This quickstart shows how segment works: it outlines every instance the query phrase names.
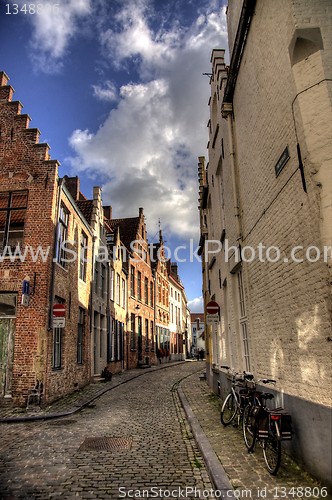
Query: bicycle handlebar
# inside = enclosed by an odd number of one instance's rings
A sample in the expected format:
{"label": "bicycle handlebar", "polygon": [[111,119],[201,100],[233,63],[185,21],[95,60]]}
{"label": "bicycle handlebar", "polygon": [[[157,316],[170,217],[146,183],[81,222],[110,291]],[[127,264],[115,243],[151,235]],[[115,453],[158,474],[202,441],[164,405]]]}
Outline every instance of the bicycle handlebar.
{"label": "bicycle handlebar", "polygon": [[[238,380],[244,379],[255,382],[253,374],[249,372],[243,371],[242,373],[236,372],[235,371],[235,370],[230,367],[226,365],[220,365],[220,368],[225,369],[232,371],[235,379]],[[260,379],[256,381],[256,383],[261,382],[265,384],[276,384],[276,380],[272,379]]]}
{"label": "bicycle handlebar", "polygon": [[270,379],[261,379],[256,382],[261,382],[265,384],[270,384],[268,383],[275,384],[276,384],[276,380]]}

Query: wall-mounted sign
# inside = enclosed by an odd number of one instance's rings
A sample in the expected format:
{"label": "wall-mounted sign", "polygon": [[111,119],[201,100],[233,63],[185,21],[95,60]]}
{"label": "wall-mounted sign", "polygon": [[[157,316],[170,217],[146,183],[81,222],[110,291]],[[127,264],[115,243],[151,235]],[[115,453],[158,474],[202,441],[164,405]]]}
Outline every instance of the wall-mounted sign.
{"label": "wall-mounted sign", "polygon": [[22,295],[21,304],[26,307],[30,306],[29,305],[30,299],[30,282],[27,276],[23,281],[22,284]]}
{"label": "wall-mounted sign", "polygon": [[287,145],[286,147],[282,154],[278,160],[275,166],[275,171],[276,177],[278,176],[290,158],[289,153],[289,152]]}
{"label": "wall-mounted sign", "polygon": [[206,324],[209,325],[215,325],[219,324],[220,321],[219,314],[206,314]]}
{"label": "wall-mounted sign", "polygon": [[65,317],[53,317],[52,323],[52,327],[55,328],[65,328]]}
{"label": "wall-mounted sign", "polygon": [[66,311],[65,304],[59,304],[57,303],[53,305],[53,315],[52,324],[53,328],[65,328],[65,313]]}

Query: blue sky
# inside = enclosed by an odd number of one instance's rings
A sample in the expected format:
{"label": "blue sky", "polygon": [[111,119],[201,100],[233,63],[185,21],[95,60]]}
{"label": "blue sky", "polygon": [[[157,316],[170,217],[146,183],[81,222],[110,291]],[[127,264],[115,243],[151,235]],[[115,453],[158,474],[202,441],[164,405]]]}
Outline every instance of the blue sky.
{"label": "blue sky", "polygon": [[[58,0],[42,2],[39,14],[18,12],[27,2],[0,0],[0,69],[7,73],[16,92],[14,97],[23,103],[25,112],[32,117],[31,126],[41,129],[41,142],[49,142],[52,158],[60,160],[60,175],[78,175],[81,180],[81,191],[90,198],[94,184],[102,186],[104,204],[112,204],[114,217],[137,217],[139,207],[144,207],[150,243],[157,238],[159,218],[167,246],[173,251],[179,245],[184,245],[189,249],[191,237],[195,247],[199,241],[197,157],[206,154],[207,141],[208,101],[210,93],[209,78],[201,74],[211,72],[210,56],[213,48],[227,48],[226,22],[224,0]],[[201,311],[201,267],[199,262],[179,262],[179,270],[192,311]]]}

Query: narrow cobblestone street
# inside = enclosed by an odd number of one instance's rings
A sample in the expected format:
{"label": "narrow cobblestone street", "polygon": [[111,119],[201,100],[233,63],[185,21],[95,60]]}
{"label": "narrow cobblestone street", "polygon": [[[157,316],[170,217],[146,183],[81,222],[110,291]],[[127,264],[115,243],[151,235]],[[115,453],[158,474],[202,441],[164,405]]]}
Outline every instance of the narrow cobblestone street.
{"label": "narrow cobblestone street", "polygon": [[[0,466],[0,500],[70,499],[169,498],[232,498],[232,487],[236,498],[265,498],[273,500],[279,498],[300,498],[331,499],[326,489],[299,467],[283,452],[281,468],[275,478],[266,471],[260,448],[253,454],[247,454],[240,430],[231,426],[224,428],[220,423],[220,401],[200,377],[205,365],[198,361],[155,367],[147,370],[134,370],[115,376],[112,382],[102,385],[102,389],[95,384],[83,390],[88,398],[103,391],[108,390],[78,413],[61,418],[22,423],[1,423]],[[208,454],[214,456],[221,470],[225,471],[230,481],[230,488],[219,493],[210,479],[211,471],[204,464]],[[203,433],[198,437],[190,428],[182,406],[184,397]],[[62,412],[78,403],[77,394],[53,404],[47,411]],[[201,444],[205,434],[211,450]]]}
{"label": "narrow cobblestone street", "polygon": [[[191,363],[152,373],[147,372],[145,376],[133,380],[107,393],[81,412],[69,418],[35,423],[9,425],[2,424],[1,457],[1,490],[3,499],[90,498],[119,498],[123,490],[149,488],[174,489],[186,486],[204,490],[212,487],[202,458],[191,435],[176,392],[171,390],[174,383],[183,377],[197,370],[197,366]],[[123,449],[103,449],[82,451],[80,447],[86,438],[98,438],[111,437],[124,438]],[[129,442],[130,449],[124,449]]]}

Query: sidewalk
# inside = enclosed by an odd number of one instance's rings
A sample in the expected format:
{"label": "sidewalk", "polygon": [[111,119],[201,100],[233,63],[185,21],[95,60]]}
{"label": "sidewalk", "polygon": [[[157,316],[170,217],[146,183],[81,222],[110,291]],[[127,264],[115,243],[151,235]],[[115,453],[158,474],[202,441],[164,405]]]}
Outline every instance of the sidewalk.
{"label": "sidewalk", "polygon": [[231,425],[224,428],[220,421],[220,413],[221,401],[211,390],[206,381],[199,378],[200,372],[182,380],[180,386],[191,408],[212,448],[222,465],[224,470],[230,481],[237,498],[265,498],[269,499],[286,498],[296,499],[301,498],[323,498],[331,500],[332,496],[327,493],[327,489],[303,470],[288,456],[283,451],[280,468],[276,477],[270,475],[266,468],[261,448],[257,445],[255,453],[248,453],[242,437],[242,430]]}

